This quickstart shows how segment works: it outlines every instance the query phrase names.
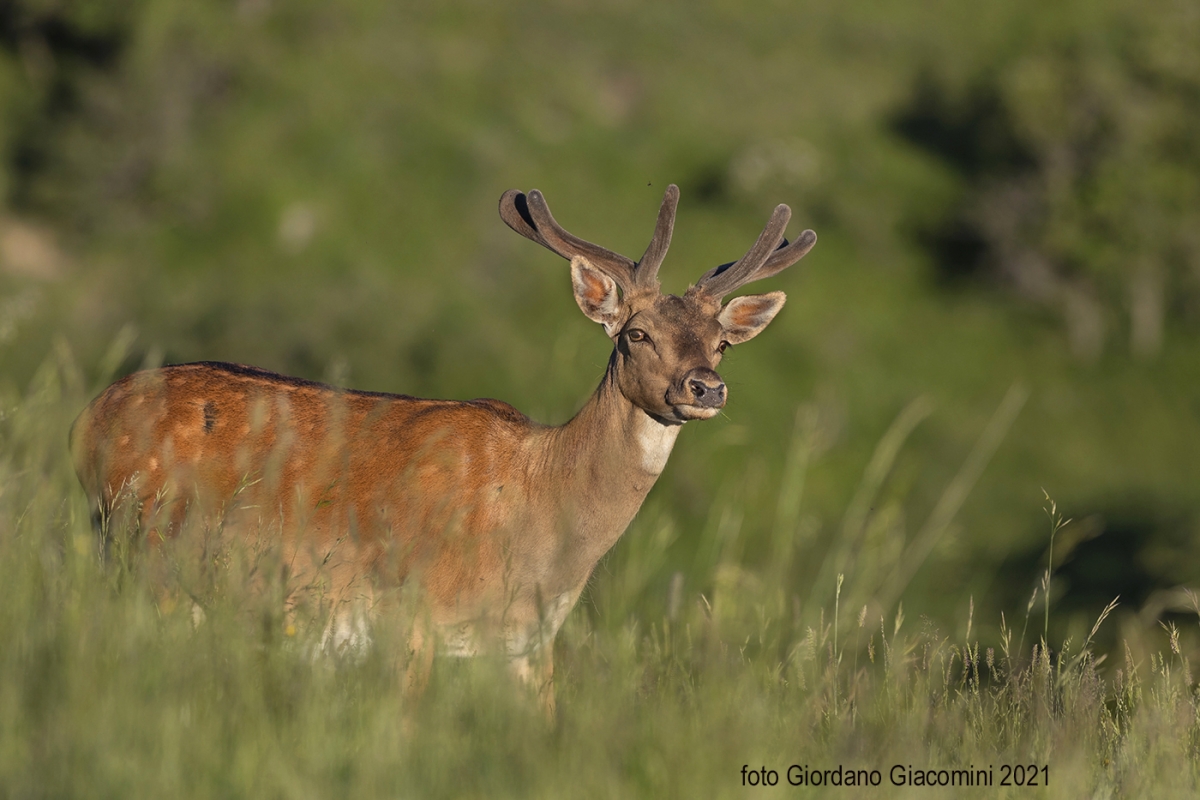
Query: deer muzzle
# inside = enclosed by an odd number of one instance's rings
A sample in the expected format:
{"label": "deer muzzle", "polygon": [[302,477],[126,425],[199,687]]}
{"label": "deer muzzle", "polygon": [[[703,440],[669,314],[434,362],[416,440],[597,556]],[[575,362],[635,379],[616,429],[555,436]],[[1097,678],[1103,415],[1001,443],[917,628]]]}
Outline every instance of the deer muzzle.
{"label": "deer muzzle", "polygon": [[725,405],[727,393],[725,383],[715,371],[707,368],[697,368],[688,372],[683,378],[679,387],[682,403],[704,409],[721,409]]}

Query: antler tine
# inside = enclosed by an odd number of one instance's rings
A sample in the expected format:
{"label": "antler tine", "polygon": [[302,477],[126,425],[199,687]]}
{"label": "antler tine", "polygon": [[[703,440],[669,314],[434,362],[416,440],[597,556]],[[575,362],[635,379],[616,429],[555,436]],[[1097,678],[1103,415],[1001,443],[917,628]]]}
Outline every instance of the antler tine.
{"label": "antler tine", "polygon": [[529,211],[526,197],[523,192],[514,189],[504,192],[499,202],[499,213],[505,223],[516,232],[543,246],[553,250],[547,242],[538,232]]}
{"label": "antler tine", "polygon": [[[789,244],[788,240],[784,238],[776,250],[767,260],[748,280],[743,283],[772,277],[798,261],[810,251],[817,241],[817,235],[810,229],[806,229],[795,242]],[[722,273],[733,266],[734,262],[729,262],[709,270],[700,280],[697,285],[702,284],[715,275]]]}
{"label": "antler tine", "polygon": [[785,238],[780,246],[770,255],[766,261],[753,275],[749,280],[758,280],[770,277],[793,265],[806,255],[816,243],[818,237],[812,229],[805,229],[795,241],[789,244]]}
{"label": "antler tine", "polygon": [[679,197],[678,185],[672,184],[667,187],[660,209],[653,237],[637,266],[635,276],[639,286],[648,287],[657,285],[657,274],[670,245]]}
{"label": "antler tine", "polygon": [[568,259],[580,254],[585,257],[596,267],[613,279],[623,291],[628,292],[636,285],[634,262],[626,257],[595,244],[583,240],[567,232],[554,219],[542,194],[536,189],[530,192],[526,199],[535,229],[548,248]]}
{"label": "antler tine", "polygon": [[[697,282],[696,287],[712,297],[721,298],[743,285],[759,277],[757,274],[780,245],[791,214],[790,208],[784,204],[780,204],[775,209],[770,219],[755,243],[741,259],[726,267],[718,267],[708,272]],[[788,252],[790,248],[785,248],[780,252]]]}

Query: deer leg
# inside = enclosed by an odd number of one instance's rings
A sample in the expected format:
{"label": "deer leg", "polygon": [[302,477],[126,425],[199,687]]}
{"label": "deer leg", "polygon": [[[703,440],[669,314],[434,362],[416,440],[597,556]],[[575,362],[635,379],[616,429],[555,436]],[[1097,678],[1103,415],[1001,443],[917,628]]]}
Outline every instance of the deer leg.
{"label": "deer leg", "polygon": [[534,653],[511,659],[509,665],[511,673],[529,688],[535,695],[549,721],[553,722],[556,715],[556,704],[553,679],[553,644],[548,644]]}
{"label": "deer leg", "polygon": [[421,620],[417,619],[413,623],[408,640],[408,658],[402,688],[406,701],[415,702],[423,693],[428,683],[434,655],[434,646]]}
{"label": "deer leg", "polygon": [[537,661],[536,668],[538,675],[538,695],[547,719],[553,723],[556,718],[556,701],[553,677],[553,645],[549,644],[543,648]]}

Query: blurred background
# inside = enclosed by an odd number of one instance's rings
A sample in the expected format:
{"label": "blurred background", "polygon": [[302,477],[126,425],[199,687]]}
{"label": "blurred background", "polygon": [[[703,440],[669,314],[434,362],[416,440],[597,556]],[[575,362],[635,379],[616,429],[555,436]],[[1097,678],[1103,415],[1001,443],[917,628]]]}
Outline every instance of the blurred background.
{"label": "blurred background", "polygon": [[[742,595],[782,585],[798,610],[829,604],[844,573],[843,604],[872,602],[961,628],[973,603],[977,627],[1039,609],[1050,536],[1046,494],[1072,522],[1057,535],[1050,592],[1057,636],[1088,628],[1108,601],[1120,594],[1117,630],[1134,636],[1187,606],[1179,588],[1200,584],[1200,5],[1184,0],[897,2],[632,3],[627,0],[411,3],[392,0],[224,0],[220,2],[0,0],[0,398],[14,404],[48,358],[77,363],[92,394],[117,374],[161,363],[222,359],[363,389],[450,398],[501,397],[539,421],[561,424],[578,409],[602,376],[611,344],[574,306],[566,263],[504,227],[495,208],[503,190],[540,188],[566,229],[636,258],[647,244],[665,185],[678,182],[683,195],[663,289],[679,294],[706,269],[742,255],[780,201],[794,208],[791,235],[812,226],[821,240],[805,261],[753,290],[786,290],[790,302],[763,337],[730,352],[722,369],[732,394],[724,416],[688,427],[642,514],[595,580],[640,580],[644,609],[667,608],[680,591]],[[760,579],[781,563],[788,571],[772,583]]]}

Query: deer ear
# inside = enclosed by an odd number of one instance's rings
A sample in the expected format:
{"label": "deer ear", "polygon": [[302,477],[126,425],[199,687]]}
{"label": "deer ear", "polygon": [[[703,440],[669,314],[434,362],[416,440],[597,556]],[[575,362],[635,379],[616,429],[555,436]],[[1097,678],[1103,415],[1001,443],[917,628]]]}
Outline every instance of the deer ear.
{"label": "deer ear", "polygon": [[619,327],[622,314],[622,306],[616,283],[608,276],[591,265],[589,261],[582,256],[576,255],[571,261],[571,273],[574,296],[579,307],[588,318],[604,326],[606,333],[611,337]]}
{"label": "deer ear", "polygon": [[729,301],[720,312],[718,319],[724,330],[726,340],[731,344],[735,345],[753,338],[765,328],[782,308],[786,300],[786,295],[780,291],[765,294],[737,297]]}

